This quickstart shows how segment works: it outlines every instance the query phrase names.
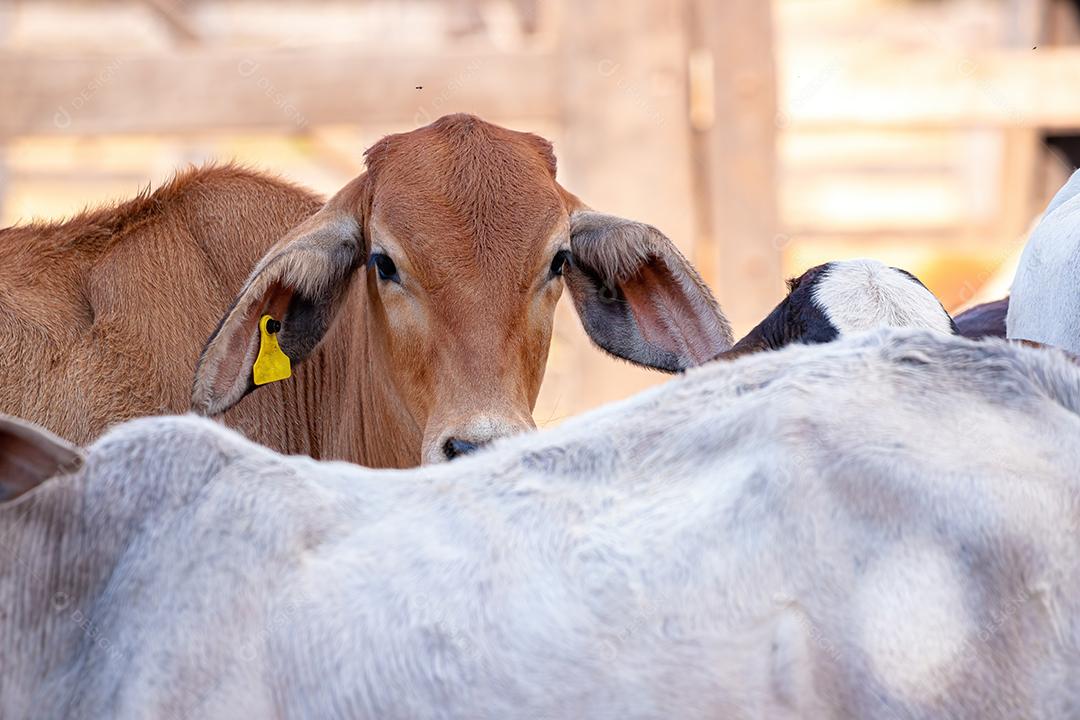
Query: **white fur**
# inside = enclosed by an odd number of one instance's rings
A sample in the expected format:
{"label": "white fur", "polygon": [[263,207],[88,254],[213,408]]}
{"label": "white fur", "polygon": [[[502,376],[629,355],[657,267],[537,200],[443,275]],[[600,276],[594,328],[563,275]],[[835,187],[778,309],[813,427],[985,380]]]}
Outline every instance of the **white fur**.
{"label": "white fur", "polygon": [[883,327],[902,327],[921,328],[947,334],[953,333],[951,319],[937,298],[924,287],[906,275],[878,261],[869,259],[830,262],[827,272],[815,285],[814,300],[840,334],[860,332]]}
{"label": "white fur", "polygon": [[1080,171],[1076,171],[1050,202],[1043,217],[1033,231],[1025,247],[1013,282],[1006,321],[1006,337],[1034,341],[1061,348],[1080,355]]}
{"label": "white fur", "polygon": [[884,556],[875,558],[870,564],[857,592],[855,602],[858,612],[853,619],[859,626],[860,637],[876,673],[896,695],[916,703],[935,699],[947,691],[950,684],[958,681],[964,665],[959,661],[968,629],[979,624],[965,609],[963,568],[955,566],[954,558],[936,544],[913,542],[905,545],[895,545]]}
{"label": "white fur", "polygon": [[882,331],[705,366],[667,384],[543,432],[506,440],[461,461],[409,471],[379,471],[274,454],[203,418],[152,418],[121,425],[92,446],[80,474],[52,480],[0,510],[0,712],[5,720],[71,718],[559,718],[806,718],[1074,718],[1080,716],[1080,371],[1058,353],[918,332]]}

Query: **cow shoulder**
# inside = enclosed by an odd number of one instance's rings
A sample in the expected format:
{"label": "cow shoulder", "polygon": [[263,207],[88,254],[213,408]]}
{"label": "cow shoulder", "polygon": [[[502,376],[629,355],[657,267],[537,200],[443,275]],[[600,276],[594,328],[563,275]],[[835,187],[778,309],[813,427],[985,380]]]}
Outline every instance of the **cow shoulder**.
{"label": "cow shoulder", "polygon": [[[92,412],[101,418],[90,434],[97,435],[109,421],[162,412],[183,412],[189,405],[190,382],[201,347],[249,271],[265,250],[318,207],[317,197],[274,178],[230,166],[190,170],[151,195],[157,210],[144,216],[133,217],[85,277],[85,295],[92,317],[89,348],[73,359],[73,383],[107,388],[93,405]],[[146,383],[146,377],[159,378],[159,382]]]}

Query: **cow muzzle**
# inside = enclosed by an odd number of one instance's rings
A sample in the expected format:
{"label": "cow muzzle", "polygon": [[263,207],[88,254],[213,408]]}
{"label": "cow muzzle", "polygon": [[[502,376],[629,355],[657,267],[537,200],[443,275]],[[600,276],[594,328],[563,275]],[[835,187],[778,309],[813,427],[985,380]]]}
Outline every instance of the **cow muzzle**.
{"label": "cow muzzle", "polygon": [[456,458],[470,453],[476,450],[480,446],[472,442],[451,437],[445,442],[442,447],[443,452],[447,460],[452,460]]}
{"label": "cow muzzle", "polygon": [[479,416],[462,423],[458,423],[439,433],[432,433],[430,438],[425,438],[422,461],[426,464],[450,461],[475,452],[497,439],[528,431],[535,427],[531,417],[524,419],[511,419],[488,416]]}

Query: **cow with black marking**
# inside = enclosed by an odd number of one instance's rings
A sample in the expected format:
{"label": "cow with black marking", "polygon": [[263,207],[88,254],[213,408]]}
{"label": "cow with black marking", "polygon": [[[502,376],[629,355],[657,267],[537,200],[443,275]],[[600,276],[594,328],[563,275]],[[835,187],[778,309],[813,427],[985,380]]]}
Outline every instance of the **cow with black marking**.
{"label": "cow with black marking", "polygon": [[829,262],[809,269],[797,278],[788,281],[788,295],[771,313],[728,351],[719,355],[718,359],[728,359],[755,352],[778,349],[792,343],[812,344],[829,342],[843,335],[880,328],[920,328],[948,335],[957,334],[957,329],[951,317],[934,294],[911,273],[870,258]]}

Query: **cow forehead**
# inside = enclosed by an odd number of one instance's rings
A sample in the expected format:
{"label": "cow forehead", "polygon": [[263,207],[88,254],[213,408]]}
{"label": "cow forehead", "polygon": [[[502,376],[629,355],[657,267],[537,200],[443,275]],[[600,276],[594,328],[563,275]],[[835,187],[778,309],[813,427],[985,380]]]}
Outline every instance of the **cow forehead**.
{"label": "cow forehead", "polygon": [[406,192],[395,192],[392,186],[376,187],[369,224],[376,232],[380,230],[391,235],[407,254],[415,267],[449,260],[475,263],[486,270],[492,265],[520,264],[548,246],[553,235],[569,231],[568,214],[559,197],[553,192],[545,193],[543,187],[509,189],[483,197],[450,197],[438,189],[415,182]]}
{"label": "cow forehead", "polygon": [[469,261],[482,267],[519,265],[547,246],[553,234],[565,223],[567,211],[554,177],[554,160],[547,142],[535,136],[499,128],[469,116],[451,116],[418,130],[386,138],[368,151],[368,164],[372,179],[372,222],[388,231],[405,248],[414,264],[424,265],[431,260]]}

